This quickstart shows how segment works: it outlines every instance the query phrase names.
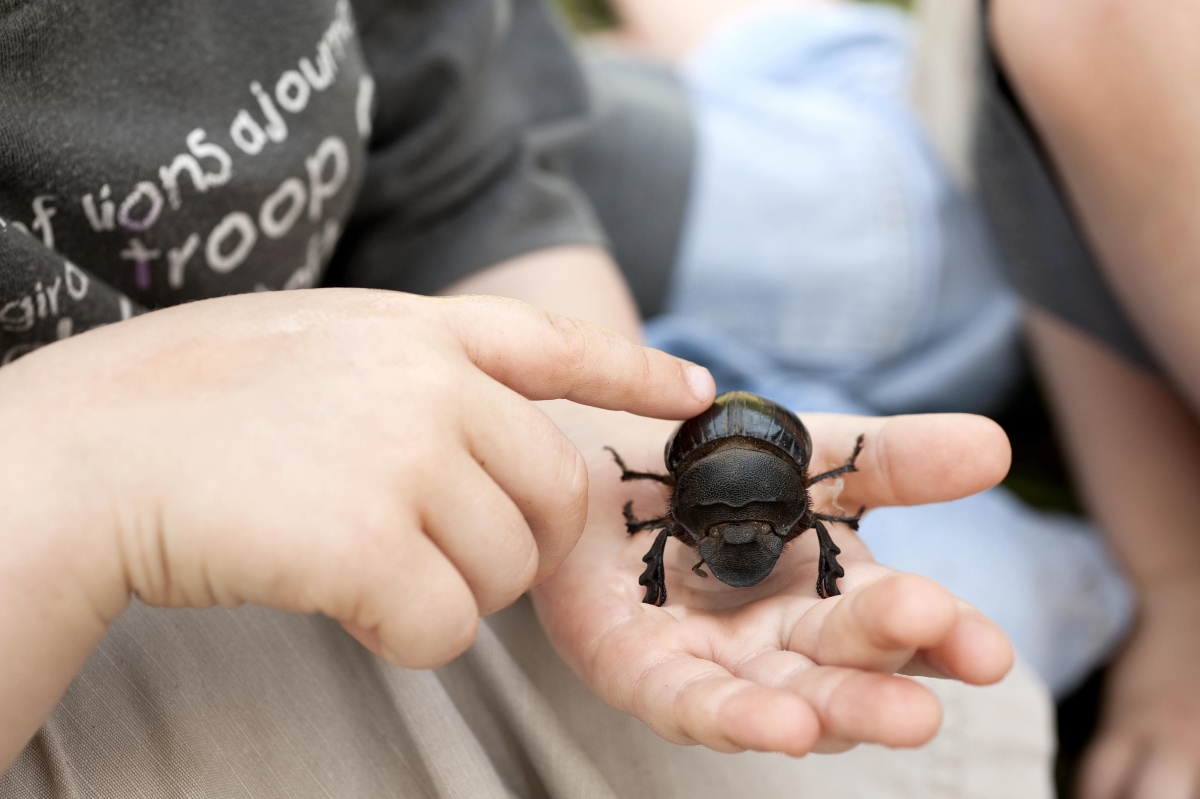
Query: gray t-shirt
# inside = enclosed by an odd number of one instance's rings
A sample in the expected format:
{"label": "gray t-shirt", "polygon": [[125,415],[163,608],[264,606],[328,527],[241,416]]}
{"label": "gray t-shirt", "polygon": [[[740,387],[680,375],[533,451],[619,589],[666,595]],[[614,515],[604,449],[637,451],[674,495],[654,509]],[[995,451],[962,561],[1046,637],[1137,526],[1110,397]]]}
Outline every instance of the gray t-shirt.
{"label": "gray t-shirt", "polygon": [[603,241],[587,202],[563,175],[560,153],[584,124],[588,105],[583,79],[557,21],[538,0],[277,0],[144,3],[139,0],[0,0],[0,362],[6,363],[38,346],[145,310],[226,294],[336,283],[429,292],[484,266],[541,246]]}

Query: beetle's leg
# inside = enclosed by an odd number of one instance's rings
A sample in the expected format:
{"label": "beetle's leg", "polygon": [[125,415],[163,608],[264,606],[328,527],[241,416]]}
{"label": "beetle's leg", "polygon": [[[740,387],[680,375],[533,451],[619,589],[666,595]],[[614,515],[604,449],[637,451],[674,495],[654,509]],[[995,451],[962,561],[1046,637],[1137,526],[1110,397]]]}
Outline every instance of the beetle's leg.
{"label": "beetle's leg", "polygon": [[673,478],[669,475],[641,472],[637,472],[629,470],[623,460],[615,450],[611,447],[603,447],[608,450],[613,456],[617,464],[622,470],[621,481],[646,480],[651,480],[670,485],[674,483]]}
{"label": "beetle's leg", "polygon": [[705,565],[705,561],[702,559],[691,568],[693,572],[700,577],[704,578],[708,578],[708,573],[704,571],[702,567]]}
{"label": "beetle's leg", "polygon": [[647,567],[639,578],[639,585],[646,586],[646,593],[642,603],[662,606],[666,600],[665,572],[664,561],[665,543],[671,533],[670,529],[663,529],[655,539],[650,549],[642,559]]}
{"label": "beetle's leg", "polygon": [[666,527],[671,523],[669,518],[664,518],[645,520],[637,520],[633,515],[632,509],[633,501],[628,501],[623,508],[623,513],[626,524],[627,532],[631,535],[646,530],[652,530]]}
{"label": "beetle's leg", "polygon": [[859,525],[866,508],[863,505],[856,514],[852,516],[840,516],[817,513],[812,514],[815,519],[832,522],[838,522],[847,524],[853,531],[858,531]]}
{"label": "beetle's leg", "polygon": [[829,479],[837,477],[843,474],[857,472],[856,461],[864,446],[864,435],[860,434],[857,438],[855,448],[852,454],[845,464],[835,469],[820,474],[810,479],[810,484],[814,484]]}
{"label": "beetle's leg", "polygon": [[817,520],[814,525],[817,533],[820,551],[816,589],[819,596],[823,598],[840,595],[840,591],[835,581],[844,576],[844,570],[837,561],[836,556],[841,552],[832,539],[822,521]]}

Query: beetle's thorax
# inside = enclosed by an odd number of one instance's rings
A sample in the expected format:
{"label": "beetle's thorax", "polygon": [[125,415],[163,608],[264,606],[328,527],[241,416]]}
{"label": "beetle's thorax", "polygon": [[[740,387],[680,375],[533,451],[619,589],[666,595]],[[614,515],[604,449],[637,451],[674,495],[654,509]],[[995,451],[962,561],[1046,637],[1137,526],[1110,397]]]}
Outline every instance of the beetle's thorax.
{"label": "beetle's thorax", "polygon": [[763,442],[730,437],[698,458],[689,459],[676,475],[676,485],[672,497],[672,516],[688,533],[701,555],[717,577],[728,584],[744,586],[756,584],[769,573],[795,526],[808,510],[808,499],[801,469],[794,461]]}

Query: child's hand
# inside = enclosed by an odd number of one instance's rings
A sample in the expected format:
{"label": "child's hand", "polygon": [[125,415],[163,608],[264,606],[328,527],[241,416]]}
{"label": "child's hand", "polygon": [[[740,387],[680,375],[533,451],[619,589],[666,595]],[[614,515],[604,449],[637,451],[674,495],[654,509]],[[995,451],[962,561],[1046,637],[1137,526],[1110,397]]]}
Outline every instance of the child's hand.
{"label": "child's hand", "polygon": [[1122,799],[1148,797],[1156,799],[1192,799],[1200,785],[1200,682],[1196,675],[1196,665],[1200,660],[1200,582],[1181,581],[1157,586],[1140,597],[1140,615],[1136,629],[1108,675],[1101,727],[1080,772],[1078,795],[1084,799]]}
{"label": "child's hand", "polygon": [[[927,579],[895,572],[873,562],[860,541],[842,525],[830,525],[847,575],[838,584],[844,595],[820,601],[815,590],[818,547],[813,530],[790,543],[767,580],[754,587],[738,589],[692,574],[696,553],[672,539],[667,550],[667,604],[660,608],[642,603],[644,590],[637,582],[653,534],[626,535],[621,508],[631,498],[640,517],[660,517],[667,490],[657,484],[619,482],[620,471],[602,445],[614,445],[633,470],[662,472],[662,445],[672,425],[562,407],[550,411],[580,443],[592,469],[591,507],[586,533],[559,570],[533,593],[539,617],[560,654],[601,698],[638,717],[667,740],[728,751],[748,749],[798,754],[841,749],[862,741],[914,747],[932,738],[942,714],[935,696],[915,682],[893,675],[897,671],[953,677],[976,685],[996,682],[1010,669],[1013,651],[1003,633],[985,617]],[[884,419],[829,416],[805,417],[816,446],[812,472],[843,464],[860,432],[867,435],[857,474],[847,475],[839,503],[845,509],[945,501],[980,491],[998,482],[1006,472],[1010,452],[1002,431],[981,417],[949,415]],[[829,490],[817,486],[813,504],[831,513]]]}
{"label": "child's hand", "polygon": [[228,297],[157,312],[52,345],[0,370],[0,428],[11,456],[0,464],[6,526],[0,529],[0,690],[0,771],[34,730],[132,591],[150,605],[199,607],[251,603],[334,616],[369,647],[398,664],[423,668],[446,662],[470,644],[480,616],[508,604],[558,565],[582,533],[587,510],[587,467],[577,450],[530,399],[560,398],[680,419],[710,405],[714,389],[706,370],[633,344],[608,331],[498,298],[427,299],[387,292],[320,290]]}

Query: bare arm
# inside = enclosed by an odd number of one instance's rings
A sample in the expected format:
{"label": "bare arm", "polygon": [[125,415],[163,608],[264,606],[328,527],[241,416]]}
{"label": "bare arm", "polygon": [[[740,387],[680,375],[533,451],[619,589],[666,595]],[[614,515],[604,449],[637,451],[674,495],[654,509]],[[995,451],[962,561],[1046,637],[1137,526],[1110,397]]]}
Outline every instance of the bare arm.
{"label": "bare arm", "polygon": [[1169,369],[1194,411],[1200,408],[1200,238],[1200,64],[1195,32],[1200,28],[1200,6],[1187,0],[998,0],[991,4],[994,40],[1005,67],[1050,152],[1102,267],[1153,350]]}
{"label": "bare arm", "polygon": [[1098,343],[1041,311],[1031,310],[1028,323],[1040,375],[1056,409],[1058,422],[1086,506],[1110,537],[1127,571],[1145,595],[1181,582],[1200,580],[1200,474],[1200,426],[1165,381],[1130,365]]}
{"label": "bare arm", "polygon": [[1190,796],[1200,781],[1200,693],[1189,670],[1200,658],[1200,592],[1197,588],[1197,433],[1193,417],[1200,409],[1200,230],[1200,54],[1195,45],[1200,6],[1186,0],[995,0],[991,5],[993,39],[1006,71],[1048,150],[1102,268],[1125,308],[1169,375],[1170,384],[1142,375],[1075,337],[1035,321],[1046,378],[1055,385],[1063,421],[1089,501],[1137,581],[1143,605],[1137,632],[1114,669],[1103,728],[1085,770],[1083,795],[1091,799],[1124,796]]}
{"label": "bare arm", "polygon": [[1090,338],[1042,312],[1033,311],[1028,325],[1040,374],[1055,407],[1060,430],[1086,504],[1106,534],[1136,585],[1141,608],[1136,632],[1111,672],[1102,729],[1082,773],[1083,796],[1094,799],[1122,796],[1174,796],[1159,781],[1186,786],[1195,780],[1200,730],[1194,721],[1200,708],[1200,690],[1193,676],[1200,658],[1200,518],[1200,428],[1186,406],[1163,380],[1133,367]]}

